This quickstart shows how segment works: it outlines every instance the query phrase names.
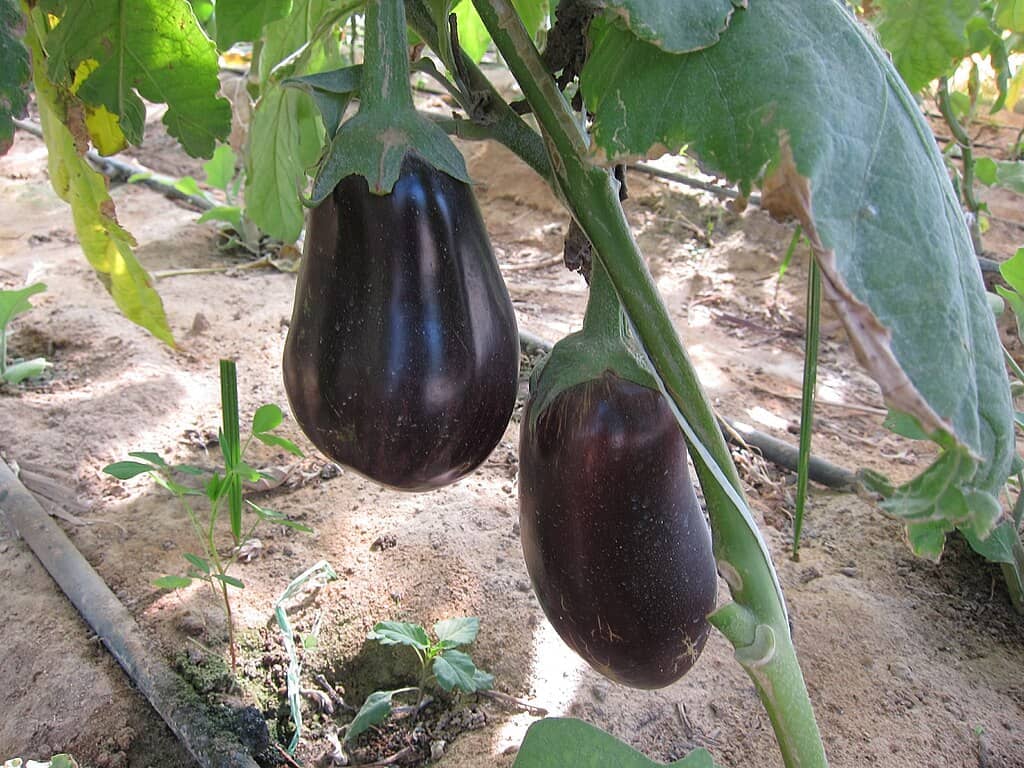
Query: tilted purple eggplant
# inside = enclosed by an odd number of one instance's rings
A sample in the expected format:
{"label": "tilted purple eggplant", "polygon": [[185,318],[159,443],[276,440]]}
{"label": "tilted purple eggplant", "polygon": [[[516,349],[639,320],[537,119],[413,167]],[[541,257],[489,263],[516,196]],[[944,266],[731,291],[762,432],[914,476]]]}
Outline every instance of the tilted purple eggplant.
{"label": "tilted purple eggplant", "polygon": [[636,357],[591,319],[590,307],[584,331],[561,340],[534,378],[521,426],[519,490],[521,539],[527,568],[542,609],[563,640],[598,671],[616,682],[640,688],[658,688],[676,681],[696,662],[710,631],[706,617],[716,608],[717,579],[710,532],[689,476],[686,443],[673,413],[661,392],[644,383],[650,376],[637,366]]}

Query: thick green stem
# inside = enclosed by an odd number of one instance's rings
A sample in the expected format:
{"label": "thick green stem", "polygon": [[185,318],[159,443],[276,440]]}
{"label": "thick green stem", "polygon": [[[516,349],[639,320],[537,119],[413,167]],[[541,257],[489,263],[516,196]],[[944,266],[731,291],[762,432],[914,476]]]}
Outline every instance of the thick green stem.
{"label": "thick green stem", "polygon": [[938,85],[937,100],[940,111],[962,153],[963,174],[961,186],[961,195],[967,207],[974,217],[969,226],[976,252],[981,253],[981,232],[979,216],[981,205],[976,196],[974,182],[975,162],[973,158],[973,143],[965,128],[960,124],[954,109],[947,79],[941,78]]}
{"label": "thick green stem", "polygon": [[769,556],[744,499],[738,475],[712,409],[641,256],[618,199],[616,183],[607,170],[591,165],[586,159],[588,139],[544,66],[538,53],[509,0],[474,0],[474,5],[519,84],[544,133],[558,190],[595,248],[595,261],[606,269],[625,312],[685,431],[710,514],[719,569],[728,583],[735,601],[710,617],[736,648],[736,656],[753,680],[772,721],[786,766],[819,767],[827,764],[813,712],[792,645],[785,608]]}
{"label": "thick green stem", "polygon": [[414,109],[409,77],[409,63],[406,30],[405,8],[403,0],[367,0],[365,15],[364,59],[363,76],[360,91],[360,111],[370,112],[386,105],[388,109]]}
{"label": "thick green stem", "polygon": [[810,260],[806,309],[805,357],[803,380],[797,490],[794,526],[793,559],[798,561],[800,539],[802,531],[808,486],[814,404],[817,370],[821,292],[820,270],[815,259]]}
{"label": "thick green stem", "polygon": [[[457,125],[445,125],[445,129],[457,136],[470,139],[487,138],[498,141],[516,154],[553,187],[554,179],[547,152],[540,136],[505,101],[478,67],[463,53],[459,51],[460,62],[459,67],[477,107],[471,117],[473,122],[460,121]],[[423,0],[406,0],[406,10],[408,23],[432,50],[438,51],[439,47],[438,31],[429,10]]]}

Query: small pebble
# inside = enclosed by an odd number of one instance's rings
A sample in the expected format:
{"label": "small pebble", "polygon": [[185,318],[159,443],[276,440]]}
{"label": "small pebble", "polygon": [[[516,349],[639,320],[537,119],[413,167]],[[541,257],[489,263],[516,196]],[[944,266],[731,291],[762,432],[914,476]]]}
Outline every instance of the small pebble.
{"label": "small pebble", "polygon": [[843,567],[839,569],[839,573],[847,577],[852,578],[857,578],[859,574],[857,567]]}
{"label": "small pebble", "polygon": [[438,740],[430,741],[430,752],[432,761],[438,761],[443,756],[446,744],[445,740]]}
{"label": "small pebble", "polygon": [[525,580],[519,580],[516,584],[516,589],[521,592],[525,593],[530,591],[531,587],[529,582]]}

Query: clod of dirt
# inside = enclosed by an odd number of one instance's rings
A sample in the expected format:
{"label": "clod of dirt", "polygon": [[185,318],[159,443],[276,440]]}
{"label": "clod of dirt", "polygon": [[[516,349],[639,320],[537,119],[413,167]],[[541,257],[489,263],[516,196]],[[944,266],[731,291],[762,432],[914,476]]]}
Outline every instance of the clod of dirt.
{"label": "clod of dirt", "polygon": [[197,648],[188,648],[185,652],[179,653],[174,662],[175,668],[186,682],[199,694],[203,696],[213,693],[229,693],[235,688],[235,679],[225,660],[214,654],[208,654]]}

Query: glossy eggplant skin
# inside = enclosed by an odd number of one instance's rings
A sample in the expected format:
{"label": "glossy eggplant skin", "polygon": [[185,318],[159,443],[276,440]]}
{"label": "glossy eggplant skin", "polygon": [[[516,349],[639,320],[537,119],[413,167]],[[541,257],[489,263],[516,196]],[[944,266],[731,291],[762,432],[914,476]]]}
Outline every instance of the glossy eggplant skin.
{"label": "glossy eggplant skin", "polygon": [[531,411],[534,401],[528,403],[520,436],[520,526],[525,560],[539,603],[562,639],[599,672],[621,684],[648,689],[666,686],[680,678],[695,662],[711,630],[706,618],[716,604],[717,580],[709,530],[689,477],[685,440],[662,394],[609,372],[562,391],[535,420]]}
{"label": "glossy eggplant skin", "polygon": [[457,481],[482,463],[500,440],[511,416],[518,388],[519,345],[515,314],[470,187],[409,154],[391,195],[372,195],[363,176],[347,176],[310,215],[283,362],[285,384],[291,408],[306,435],[328,457],[383,485],[410,491],[430,490]]}

